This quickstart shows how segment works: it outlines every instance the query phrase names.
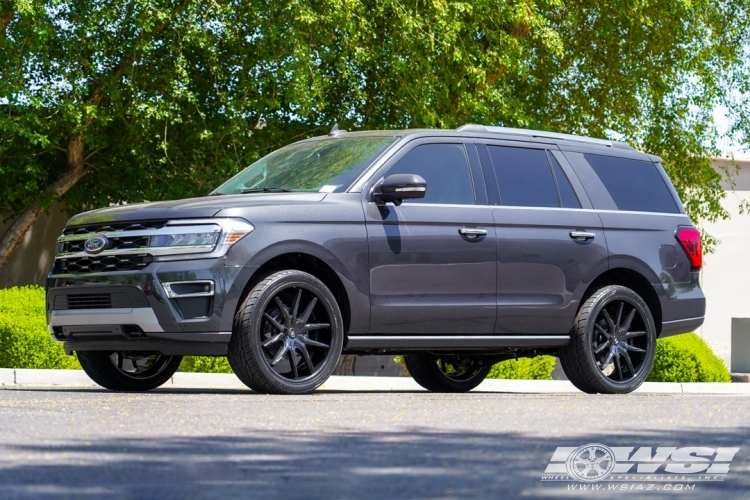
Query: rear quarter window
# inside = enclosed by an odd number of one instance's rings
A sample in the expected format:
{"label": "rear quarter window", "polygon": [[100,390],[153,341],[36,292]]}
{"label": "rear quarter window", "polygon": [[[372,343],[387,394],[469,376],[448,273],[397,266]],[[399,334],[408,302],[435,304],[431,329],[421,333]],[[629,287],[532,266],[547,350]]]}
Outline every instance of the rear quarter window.
{"label": "rear quarter window", "polygon": [[623,158],[586,154],[585,158],[605,186],[619,210],[665,213],[679,213],[679,210],[665,181],[653,163],[649,161],[642,161]]}

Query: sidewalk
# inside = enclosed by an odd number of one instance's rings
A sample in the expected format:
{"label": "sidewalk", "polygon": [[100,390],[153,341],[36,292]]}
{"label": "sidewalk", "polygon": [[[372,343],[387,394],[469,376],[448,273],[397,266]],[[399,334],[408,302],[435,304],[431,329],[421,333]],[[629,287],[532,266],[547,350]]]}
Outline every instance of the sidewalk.
{"label": "sidewalk", "polygon": [[[98,388],[81,370],[0,369],[0,389],[33,387],[38,388]],[[409,377],[361,377],[333,376],[318,390],[326,391],[425,391]],[[580,393],[569,381],[555,380],[540,381],[530,380],[502,380],[493,379],[485,381],[476,388],[474,392],[548,394]],[[646,382],[635,392],[649,394],[733,394],[750,396],[750,383],[664,383]],[[233,374],[207,374],[178,372],[160,389],[219,389],[248,390]]]}

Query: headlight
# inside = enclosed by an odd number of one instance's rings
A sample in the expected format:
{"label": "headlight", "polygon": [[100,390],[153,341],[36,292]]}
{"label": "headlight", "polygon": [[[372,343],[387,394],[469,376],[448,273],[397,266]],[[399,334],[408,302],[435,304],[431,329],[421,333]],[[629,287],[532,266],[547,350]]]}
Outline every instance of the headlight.
{"label": "headlight", "polygon": [[218,233],[214,232],[209,233],[194,233],[178,234],[160,235],[152,236],[150,242],[150,247],[181,247],[204,246],[209,245],[213,246],[217,242]]}
{"label": "headlight", "polygon": [[167,234],[159,234],[152,236],[150,246],[155,247],[156,251],[150,252],[155,256],[155,260],[162,261],[182,260],[189,258],[204,258],[221,257],[227,254],[230,247],[254,229],[252,225],[242,220],[230,219],[200,219],[196,220],[177,220],[169,221],[165,227]]}

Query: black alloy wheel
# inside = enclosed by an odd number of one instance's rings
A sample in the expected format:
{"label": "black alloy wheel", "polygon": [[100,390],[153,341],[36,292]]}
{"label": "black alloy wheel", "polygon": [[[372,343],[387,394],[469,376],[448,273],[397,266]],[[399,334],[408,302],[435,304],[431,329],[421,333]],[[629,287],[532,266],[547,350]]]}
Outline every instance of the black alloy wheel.
{"label": "black alloy wheel", "polygon": [[467,392],[479,385],[486,377],[492,366],[486,364],[482,358],[453,354],[420,354],[404,356],[404,361],[408,371],[415,381],[424,388],[434,392]]}
{"label": "black alloy wheel", "polygon": [[343,346],[343,322],[338,305],[329,289],[317,278],[301,271],[292,270],[274,273],[256,285],[238,311],[228,351],[228,359],[238,377],[249,387],[258,392],[292,394],[308,393],[321,386],[334,370]]}
{"label": "black alloy wheel", "polygon": [[584,302],[575,320],[571,341],[561,352],[560,358],[563,369],[572,383],[586,393],[629,393],[638,388],[647,378],[653,365],[656,345],[656,328],[651,312],[641,297],[630,289],[620,286],[608,286],[601,289]]}
{"label": "black alloy wheel", "polygon": [[118,351],[79,351],[77,356],[82,367],[89,377],[98,384],[108,389],[116,391],[137,392],[147,391],[159,387],[169,380],[177,370],[182,360],[182,356],[168,356],[154,352]]}

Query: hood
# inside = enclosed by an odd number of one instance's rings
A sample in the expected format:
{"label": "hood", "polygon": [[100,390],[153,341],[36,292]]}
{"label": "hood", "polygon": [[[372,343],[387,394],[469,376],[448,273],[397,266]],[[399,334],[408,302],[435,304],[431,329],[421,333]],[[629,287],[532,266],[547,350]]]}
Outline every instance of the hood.
{"label": "hood", "polygon": [[[209,218],[217,215],[231,217],[233,209],[256,206],[301,204],[316,203],[326,198],[326,193],[296,193],[259,193],[236,195],[211,196],[179,200],[122,205],[118,205],[86,212],[77,215],[69,220],[68,226],[127,221],[141,221],[145,220]],[[222,211],[226,212],[220,215]]]}

